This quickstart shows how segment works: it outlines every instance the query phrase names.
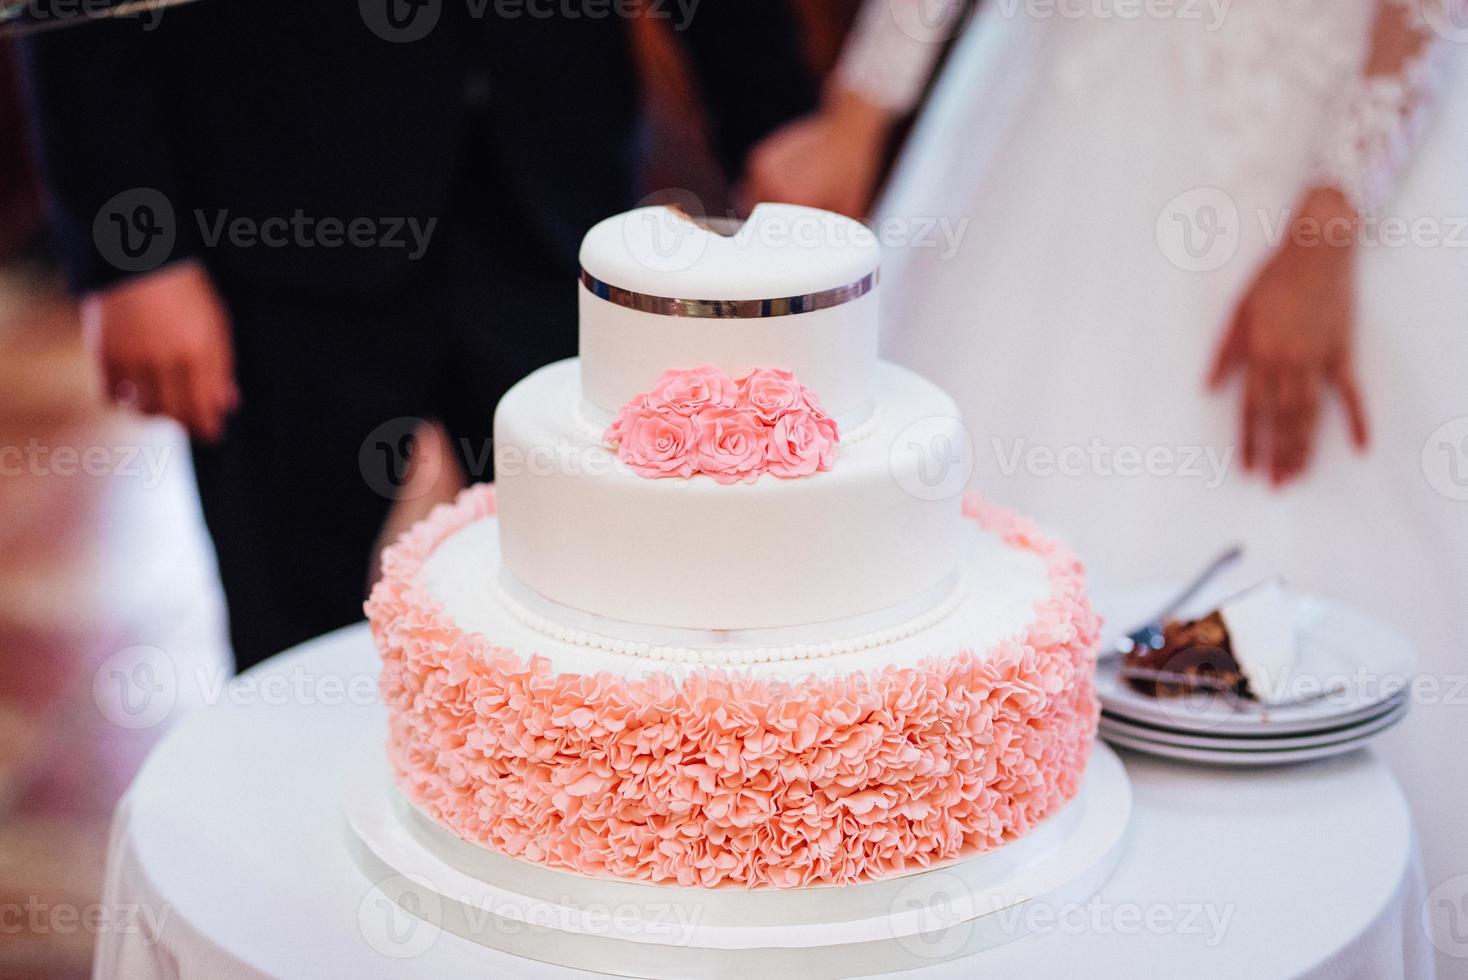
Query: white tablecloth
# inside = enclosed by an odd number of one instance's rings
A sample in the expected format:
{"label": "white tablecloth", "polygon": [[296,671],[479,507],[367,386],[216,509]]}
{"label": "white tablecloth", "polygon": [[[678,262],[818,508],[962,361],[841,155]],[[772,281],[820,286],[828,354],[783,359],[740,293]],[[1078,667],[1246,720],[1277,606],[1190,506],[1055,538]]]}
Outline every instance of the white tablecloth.
{"label": "white tablecloth", "polygon": [[[376,657],[364,625],[321,638],[263,664],[171,732],[155,750],[120,805],[114,826],[95,971],[102,978],[414,977],[590,977],[502,954],[435,930],[426,943],[404,942],[386,930],[414,925],[369,884],[350,857],[340,804],[342,768],[382,735],[383,717],[375,696]],[[1431,948],[1418,920],[1424,891],[1408,809],[1391,773],[1367,751],[1307,766],[1244,772],[1192,767],[1123,754],[1135,791],[1135,810],[1122,866],[1093,901],[1029,923],[1030,935],[971,959],[903,975],[909,977],[1132,978],[1139,974],[1235,980],[1301,976],[1369,980],[1431,977]]]}

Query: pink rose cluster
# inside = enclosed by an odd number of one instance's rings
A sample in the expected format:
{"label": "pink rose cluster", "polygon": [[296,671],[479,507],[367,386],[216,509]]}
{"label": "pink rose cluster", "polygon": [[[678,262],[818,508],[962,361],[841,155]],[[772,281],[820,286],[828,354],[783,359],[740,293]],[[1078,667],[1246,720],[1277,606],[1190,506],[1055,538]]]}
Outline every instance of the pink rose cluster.
{"label": "pink rose cluster", "polygon": [[838,437],[836,422],[822,411],[816,398],[788,371],[771,368],[758,368],[736,382],[714,365],[666,371],[652,390],[631,400],[618,414],[604,436],[617,450],[618,458],[638,474],[652,478],[708,475],[721,483],[752,482],[765,471],[779,478],[799,477],[830,468],[836,456]]}

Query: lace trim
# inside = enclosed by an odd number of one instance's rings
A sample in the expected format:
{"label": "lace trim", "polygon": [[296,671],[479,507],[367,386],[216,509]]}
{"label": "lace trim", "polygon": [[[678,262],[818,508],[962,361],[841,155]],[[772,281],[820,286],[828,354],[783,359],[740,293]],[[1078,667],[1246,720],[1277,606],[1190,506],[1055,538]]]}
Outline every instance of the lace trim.
{"label": "lace trim", "polygon": [[1447,17],[1462,17],[1448,9],[1468,10],[1466,0],[1384,0],[1410,13],[1414,28],[1426,37],[1421,49],[1395,73],[1358,77],[1341,89],[1329,111],[1330,127],[1315,160],[1313,182],[1338,188],[1361,214],[1379,210],[1391,198],[1439,99],[1448,67],[1447,46],[1435,35],[1421,4],[1438,3]]}

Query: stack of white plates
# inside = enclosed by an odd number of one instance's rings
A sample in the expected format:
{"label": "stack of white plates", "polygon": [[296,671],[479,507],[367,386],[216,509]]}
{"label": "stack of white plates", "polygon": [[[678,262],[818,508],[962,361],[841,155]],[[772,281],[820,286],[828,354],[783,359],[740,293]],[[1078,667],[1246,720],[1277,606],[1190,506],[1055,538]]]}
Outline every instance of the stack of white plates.
{"label": "stack of white plates", "polygon": [[1156,697],[1140,693],[1121,678],[1121,658],[1107,656],[1118,636],[1147,618],[1148,602],[1166,590],[1147,591],[1102,606],[1107,622],[1097,686],[1102,702],[1101,735],[1114,745],[1171,758],[1229,766],[1266,766],[1323,758],[1355,750],[1376,739],[1400,721],[1408,711],[1413,656],[1409,642],[1399,633],[1377,619],[1330,600],[1301,595],[1291,596],[1296,626],[1297,660],[1282,701],[1269,705],[1228,693],[1202,692],[1176,697]]}

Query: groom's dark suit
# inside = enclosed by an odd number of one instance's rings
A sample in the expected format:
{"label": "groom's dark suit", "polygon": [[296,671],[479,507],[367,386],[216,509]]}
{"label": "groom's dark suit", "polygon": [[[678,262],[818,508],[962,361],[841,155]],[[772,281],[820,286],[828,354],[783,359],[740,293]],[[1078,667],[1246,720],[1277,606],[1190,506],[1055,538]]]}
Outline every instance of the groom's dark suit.
{"label": "groom's dark suit", "polygon": [[[306,636],[357,619],[371,543],[402,471],[406,419],[441,418],[468,452],[471,474],[485,479],[491,411],[504,388],[536,366],[575,352],[575,248],[586,227],[633,202],[638,102],[624,3],[601,0],[308,0],[199,0],[151,20],[104,22],[35,36],[23,50],[32,114],[56,242],[74,290],[86,292],[187,256],[204,263],[231,311],[243,404],[221,445],[195,448],[197,476],[229,603],[236,655],[242,668]],[[652,0],[691,54],[723,161],[733,165],[752,142],[814,101],[783,0],[706,0],[687,8]]]}

